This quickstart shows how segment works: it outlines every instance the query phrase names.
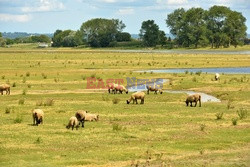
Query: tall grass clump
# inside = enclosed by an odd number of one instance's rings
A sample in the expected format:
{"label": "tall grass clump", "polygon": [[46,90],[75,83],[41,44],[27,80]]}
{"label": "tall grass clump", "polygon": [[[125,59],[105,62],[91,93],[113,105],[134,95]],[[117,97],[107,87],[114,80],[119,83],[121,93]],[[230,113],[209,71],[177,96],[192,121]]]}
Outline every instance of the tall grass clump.
{"label": "tall grass clump", "polygon": [[200,126],[200,130],[203,131],[204,131],[204,130],[206,126],[205,124],[201,124]]}
{"label": "tall grass clump", "polygon": [[23,119],[19,114],[14,120],[15,125],[16,124],[20,124],[23,120]]}
{"label": "tall grass clump", "polygon": [[115,124],[112,124],[112,127],[113,131],[118,131],[123,130],[123,127],[117,123],[113,123]]}
{"label": "tall grass clump", "polygon": [[12,87],[16,87],[16,83],[15,81],[12,85]]}
{"label": "tall grass clump", "polygon": [[26,72],[26,77],[29,77],[30,76],[30,72]]}
{"label": "tall grass clump", "polygon": [[238,118],[232,118],[232,125],[235,125],[233,126],[237,125]]}
{"label": "tall grass clump", "polygon": [[240,108],[241,109],[237,110],[237,114],[238,114],[240,120],[245,119],[243,118],[247,118],[248,113],[246,109]]}
{"label": "tall grass clump", "polygon": [[9,107],[9,106],[5,108],[5,114],[9,114],[14,111],[14,108],[13,107]]}
{"label": "tall grass clump", "polygon": [[201,75],[202,71],[200,70],[201,71],[197,71],[195,74],[199,76]]}
{"label": "tall grass clump", "polygon": [[47,75],[43,73],[41,74],[43,79],[47,79]]}
{"label": "tall grass clump", "polygon": [[224,112],[220,112],[215,114],[216,118],[216,120],[218,120],[222,119]]}

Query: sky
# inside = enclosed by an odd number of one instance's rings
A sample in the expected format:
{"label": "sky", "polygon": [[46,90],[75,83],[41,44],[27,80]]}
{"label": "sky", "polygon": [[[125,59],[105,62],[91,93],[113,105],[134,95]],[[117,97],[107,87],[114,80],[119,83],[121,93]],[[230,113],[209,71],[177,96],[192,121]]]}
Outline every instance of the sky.
{"label": "sky", "polygon": [[138,34],[141,27],[142,22],[148,20],[154,20],[157,25],[159,25],[160,29],[168,33],[170,32],[166,24],[167,15],[171,13],[176,9],[181,8],[188,9],[192,7],[200,7],[204,9],[208,9],[214,5],[221,5],[229,7],[231,10],[235,10],[242,13],[245,18],[247,19],[246,24],[248,28],[247,33],[250,33],[250,0],[0,0],[0,32],[17,32],[40,33],[54,33],[57,29],[64,30],[70,29],[73,30],[78,30],[85,21],[95,18],[120,19],[127,27],[122,31],[134,34]]}

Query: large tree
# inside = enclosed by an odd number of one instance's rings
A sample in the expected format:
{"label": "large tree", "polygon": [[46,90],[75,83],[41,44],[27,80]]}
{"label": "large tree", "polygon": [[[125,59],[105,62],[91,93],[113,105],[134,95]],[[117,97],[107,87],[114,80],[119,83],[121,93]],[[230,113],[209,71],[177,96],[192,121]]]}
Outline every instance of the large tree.
{"label": "large tree", "polygon": [[109,46],[110,43],[116,41],[116,35],[122,31],[125,27],[125,24],[121,23],[123,22],[116,19],[111,19],[95,18],[83,23],[80,29],[83,35],[83,38],[90,46],[95,47],[105,47]]}
{"label": "large tree", "polygon": [[230,41],[229,45],[231,44],[236,48],[240,43],[240,45],[244,43],[244,39],[246,38],[246,32],[247,28],[245,24],[246,20],[246,18],[240,13],[235,11],[231,11],[228,15],[227,19],[225,21],[225,31],[227,34]]}
{"label": "large tree", "polygon": [[156,46],[159,42],[159,31],[160,33],[159,26],[153,22],[155,21],[153,20],[149,20],[142,22],[142,25],[140,30],[140,34],[139,34],[141,39],[142,39],[143,44],[146,46],[153,47],[151,46]]}
{"label": "large tree", "polygon": [[208,38],[209,38],[211,45],[212,49],[214,47],[218,48],[222,45],[228,42],[227,34],[225,32],[225,22],[230,11],[230,9],[224,6],[213,6],[208,10],[207,15],[206,21],[207,21]]}

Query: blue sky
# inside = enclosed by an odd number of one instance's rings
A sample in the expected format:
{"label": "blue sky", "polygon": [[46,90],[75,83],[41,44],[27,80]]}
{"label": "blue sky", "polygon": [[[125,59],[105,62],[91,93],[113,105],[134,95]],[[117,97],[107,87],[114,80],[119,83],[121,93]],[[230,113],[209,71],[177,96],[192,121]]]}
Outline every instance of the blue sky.
{"label": "blue sky", "polygon": [[74,30],[78,30],[82,23],[93,18],[106,18],[110,19],[113,18],[122,20],[126,27],[123,31],[135,34],[139,33],[142,22],[148,20],[155,20],[155,23],[159,25],[160,29],[169,34],[169,30],[166,25],[165,21],[168,14],[181,7],[188,9],[192,7],[202,7],[203,9],[207,9],[214,5],[223,5],[229,7],[233,10],[240,11],[247,20],[246,24],[248,28],[247,32],[250,33],[250,0],[0,0],[0,32],[18,32],[41,33],[53,33],[58,29],[64,30],[69,29]]}

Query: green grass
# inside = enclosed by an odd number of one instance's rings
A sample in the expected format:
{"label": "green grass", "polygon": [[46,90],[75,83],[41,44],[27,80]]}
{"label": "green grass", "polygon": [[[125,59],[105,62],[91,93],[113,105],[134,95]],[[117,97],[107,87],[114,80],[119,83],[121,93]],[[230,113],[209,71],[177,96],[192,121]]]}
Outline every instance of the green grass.
{"label": "green grass", "polygon": [[[229,67],[250,66],[249,55],[166,54],[156,53],[117,53],[97,50],[63,49],[31,49],[5,48],[0,50],[0,76],[6,76],[0,79],[0,83],[15,83],[15,87],[11,87],[11,95],[0,96],[0,166],[118,166],[129,166],[133,164],[158,166],[162,165],[173,166],[249,166],[250,141],[249,134],[250,121],[249,116],[238,120],[236,125],[232,125],[232,118],[238,118],[237,111],[243,108],[249,111],[250,103],[249,75],[221,75],[221,81],[213,81],[213,75],[203,73],[199,75],[187,73],[177,74],[139,73],[130,71],[141,69],[203,67]],[[109,94],[105,91],[93,90],[86,90],[87,78],[92,76],[105,79],[114,78],[124,79],[126,84],[126,77],[151,78],[169,78],[172,84],[164,83],[164,89],[187,89],[205,92],[222,99],[222,103],[203,103],[201,107],[186,107],[184,101],[187,94],[177,94],[165,93],[156,95],[152,93],[146,96],[144,105],[125,104],[131,94]],[[85,127],[73,131],[65,128],[70,117],[74,115],[76,111],[81,109],[100,115],[100,120],[96,122],[86,122]],[[32,126],[33,122],[31,112],[35,108],[41,108],[45,112],[44,125]],[[216,113],[224,113],[222,119],[216,120]],[[113,104],[113,99],[119,99],[119,103]],[[11,107],[10,113],[6,114],[7,107]],[[24,104],[19,105],[19,100],[24,100]],[[228,101],[230,101],[230,106],[228,109]]]}

